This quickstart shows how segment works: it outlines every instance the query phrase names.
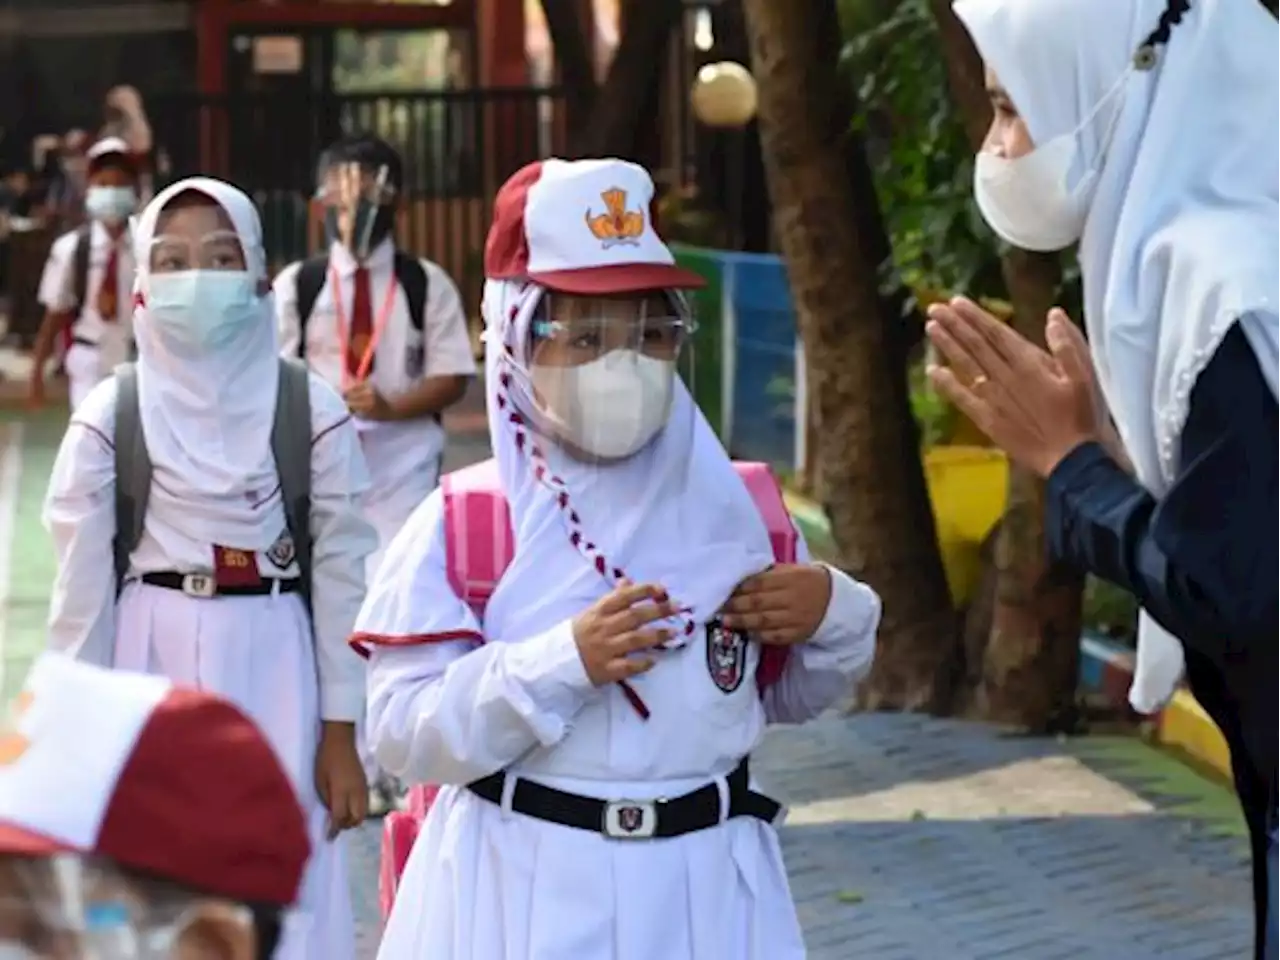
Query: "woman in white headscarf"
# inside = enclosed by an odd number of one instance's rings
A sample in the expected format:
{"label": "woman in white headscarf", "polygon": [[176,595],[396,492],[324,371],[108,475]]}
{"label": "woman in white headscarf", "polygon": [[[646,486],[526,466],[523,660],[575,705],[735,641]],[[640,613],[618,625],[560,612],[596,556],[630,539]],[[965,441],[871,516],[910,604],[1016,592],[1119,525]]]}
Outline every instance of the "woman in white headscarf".
{"label": "woman in white headscarf", "polygon": [[[117,453],[119,374],[101,383],[74,413],[53,469],[44,512],[58,558],[48,633],[50,647],[101,665],[157,674],[221,694],[239,705],[260,724],[288,769],[309,818],[313,853],[298,908],[287,917],[280,957],[292,960],[350,960],[356,948],[343,841],[337,833],[361,821],[367,793],[354,744],[354,722],[363,708],[363,666],[346,645],[363,593],[363,565],[377,540],[355,503],[367,481],[354,427],[340,397],[314,375],[309,381],[311,454],[311,621],[308,617],[296,547],[289,533],[271,438],[281,377],[259,216],[250,199],[228,183],[197,177],[169,186],[144,209],[135,225],[138,416],[152,472],[141,538],[130,554],[118,598],[112,542],[118,534],[115,504]],[[235,776],[229,771],[208,771],[209,776]]]}
{"label": "woman in white headscarf", "polygon": [[1047,533],[1056,554],[1135,593],[1143,607],[1131,702],[1141,712],[1155,712],[1168,700],[1185,669],[1192,691],[1220,726],[1231,748],[1233,770],[1253,845],[1260,956],[1268,901],[1268,852],[1274,872],[1277,738],[1277,504],[1278,114],[1277,25],[1257,0],[959,0],[955,8],[986,63],[995,119],[976,164],[975,197],[986,220],[1006,241],[1031,250],[1057,250],[1079,242],[1088,344],[1060,309],[1048,315],[1045,354],[963,298],[931,310],[930,336],[951,363],[932,372],[935,383],[1017,460],[1047,478]]}
{"label": "woman in white headscarf", "polygon": [[[509,508],[514,551],[483,611],[467,603],[468,584],[451,577],[450,555],[493,548],[495,510],[472,518],[479,530],[460,529],[456,501],[432,492],[392,544],[360,616],[356,641],[371,648],[368,732],[378,760],[405,783],[444,783],[408,861],[380,951],[383,960],[717,960],[728,957],[797,960],[805,955],[775,832],[779,806],[755,788],[746,762],[769,720],[800,723],[845,695],[871,662],[880,601],[868,587],[808,559],[775,565],[769,528],[675,371],[690,328],[679,290],[702,282],[676,265],[646,216],[654,187],[644,169],[616,160],[545,161],[525,167],[499,191],[486,249],[487,404],[498,491]],[[793,652],[773,685],[755,683],[762,649]],[[493,555],[471,557],[477,571],[492,564]]]}

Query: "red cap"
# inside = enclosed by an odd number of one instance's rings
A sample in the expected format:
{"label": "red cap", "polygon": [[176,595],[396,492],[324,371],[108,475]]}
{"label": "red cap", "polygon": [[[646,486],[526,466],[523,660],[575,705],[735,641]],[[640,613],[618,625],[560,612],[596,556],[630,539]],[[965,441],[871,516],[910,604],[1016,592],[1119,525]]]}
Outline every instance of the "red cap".
{"label": "red cap", "polygon": [[485,277],[499,280],[525,278],[554,291],[583,295],[611,295],[666,289],[697,289],[706,285],[701,275],[676,265],[672,253],[656,232],[651,212],[655,188],[647,172],[636,164],[614,159],[566,161],[553,159],[529,164],[513,175],[498,192],[494,205],[494,217],[485,246]]}
{"label": "red cap", "polygon": [[68,851],[103,856],[122,866],[234,901],[288,906],[296,900],[310,850],[304,814],[289,779],[269,743],[245,713],[219,697],[173,686],[167,679],[96,668],[57,654],[45,654],[37,661],[15,705],[9,729],[0,735],[0,852],[36,856]]}

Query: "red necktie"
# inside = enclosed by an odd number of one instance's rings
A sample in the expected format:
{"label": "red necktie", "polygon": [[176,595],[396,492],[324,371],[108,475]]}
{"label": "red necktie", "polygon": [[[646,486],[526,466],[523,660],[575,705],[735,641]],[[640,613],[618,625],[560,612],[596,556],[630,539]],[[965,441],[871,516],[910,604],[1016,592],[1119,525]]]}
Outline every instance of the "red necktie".
{"label": "red necktie", "polygon": [[113,242],[105,268],[97,299],[97,310],[102,321],[108,323],[118,322],[118,246]]}
{"label": "red necktie", "polygon": [[[372,300],[369,273],[366,267],[360,266],[355,270],[351,320],[348,335],[347,364],[348,374],[353,378],[359,378],[361,373],[360,368],[373,336]],[[366,374],[372,371],[372,356]]]}

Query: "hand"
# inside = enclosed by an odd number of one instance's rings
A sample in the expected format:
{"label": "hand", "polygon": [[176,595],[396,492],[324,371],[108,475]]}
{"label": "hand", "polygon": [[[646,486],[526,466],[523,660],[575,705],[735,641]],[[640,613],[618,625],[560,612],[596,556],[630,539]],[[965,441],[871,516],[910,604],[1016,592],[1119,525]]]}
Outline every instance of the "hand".
{"label": "hand", "polygon": [[321,736],[316,756],[315,775],[318,795],[328,811],[327,838],[332,841],[341,831],[359,826],[367,816],[368,788],[362,764],[357,753],[355,742],[355,727],[353,723],[327,721],[322,724]]}
{"label": "hand", "polygon": [[45,389],[43,377],[37,372],[32,375],[29,387],[28,399],[27,403],[29,410],[38,411],[44,407],[46,400]]}
{"label": "hand", "polygon": [[[1091,360],[1088,360],[1084,365],[1088,375],[1088,379],[1095,401],[1095,418],[1098,428],[1098,440],[1106,452],[1129,474],[1134,474],[1134,468],[1108,410],[1102,399]],[[1064,347],[1082,358],[1090,358],[1089,348],[1082,332],[1077,325],[1068,321],[1060,327],[1061,333],[1067,342]],[[1050,319],[1051,323],[1054,315],[1051,311]]]}
{"label": "hand", "polygon": [[779,564],[746,579],[740,583],[721,610],[725,628],[747,632],[760,642],[769,645],[787,646],[807,642],[817,630],[825,615],[830,599],[832,588],[830,571],[822,564]]}
{"label": "hand", "polygon": [[1071,320],[1058,308],[1049,312],[1045,336],[1051,352],[1046,353],[966,298],[955,298],[948,304],[931,305],[925,333],[950,362],[950,368],[932,366],[928,372],[933,385],[1012,459],[1044,478],[1080,443],[1100,439],[1097,393],[1087,348],[1082,338],[1070,335]]}
{"label": "hand", "polygon": [[662,587],[648,584],[636,585],[625,581],[573,621],[573,633],[584,668],[593,685],[600,686],[627,679],[650,670],[655,662],[652,657],[631,655],[652,649],[671,639],[672,631],[660,628],[644,629],[648,624],[675,616],[678,611]]}
{"label": "hand", "polygon": [[343,396],[350,412],[366,420],[383,421],[392,419],[393,411],[389,402],[372,385],[369,381],[365,380],[347,389]]}

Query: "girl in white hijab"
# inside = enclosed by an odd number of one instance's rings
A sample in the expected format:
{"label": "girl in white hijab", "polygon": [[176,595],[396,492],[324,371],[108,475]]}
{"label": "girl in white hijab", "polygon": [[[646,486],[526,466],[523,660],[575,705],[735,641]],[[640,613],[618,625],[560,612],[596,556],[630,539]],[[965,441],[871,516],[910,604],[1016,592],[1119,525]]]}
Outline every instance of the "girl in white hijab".
{"label": "girl in white hijab", "polygon": [[[300,595],[300,570],[287,526],[270,438],[280,380],[273,309],[268,291],[259,215],[245,194],[221,181],[199,178],[170,185],[143,210],[134,229],[138,273],[135,321],[139,414],[153,473],[144,527],[118,598],[114,567],[117,385],[114,377],[100,384],[74,413],[54,466],[44,512],[59,557],[49,627],[49,647],[101,665],[169,676],[176,681],[216,692],[238,704],[261,725],[288,770],[308,815],[313,853],[298,908],[287,919],[280,957],[295,960],[350,960],[354,953],[354,929],[341,831],[361,821],[367,792],[354,746],[354,722],[363,708],[363,666],[345,644],[363,595],[363,565],[376,540],[355,504],[367,481],[353,425],[340,398],[318,378],[310,379],[314,630]],[[235,776],[235,771],[209,771],[210,776]]]}
{"label": "girl in white hijab", "polygon": [[1143,606],[1131,703],[1141,712],[1155,712],[1170,698],[1185,668],[1192,691],[1225,733],[1253,845],[1260,957],[1267,904],[1268,847],[1274,872],[1277,733],[1277,530],[1278,206],[1278,76],[1276,22],[1256,0],[959,0],[955,8],[986,63],[996,119],[976,164],[975,197],[989,225],[1011,244],[1053,251],[1079,242],[1088,345],[1059,309],[1047,318],[1047,355],[962,298],[931,310],[930,335],[952,365],[932,372],[937,384],[1017,460],[1048,478],[1047,531],[1055,554],[1134,592]]}
{"label": "girl in white hijab", "polygon": [[[486,250],[487,401],[497,483],[509,509],[515,552],[481,616],[450,582],[448,537],[457,551],[484,542],[447,523],[440,489],[426,500],[392,544],[360,617],[356,642],[371,648],[368,737],[382,766],[406,783],[444,783],[406,865],[379,956],[385,960],[718,960],[723,957],[798,960],[805,955],[774,828],[780,808],[752,784],[746,761],[768,721],[801,722],[846,694],[871,661],[880,603],[871,590],[838,571],[806,562],[775,565],[768,531],[750,495],[674,370],[691,331],[677,289],[701,282],[676,266],[647,218],[653,183],[642,168],[615,160],[545,161],[520,170],[499,192]],[[754,680],[762,649],[792,651],[783,674],[761,695]]]}

